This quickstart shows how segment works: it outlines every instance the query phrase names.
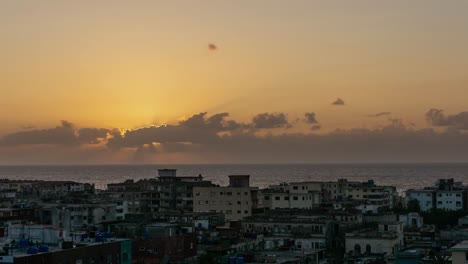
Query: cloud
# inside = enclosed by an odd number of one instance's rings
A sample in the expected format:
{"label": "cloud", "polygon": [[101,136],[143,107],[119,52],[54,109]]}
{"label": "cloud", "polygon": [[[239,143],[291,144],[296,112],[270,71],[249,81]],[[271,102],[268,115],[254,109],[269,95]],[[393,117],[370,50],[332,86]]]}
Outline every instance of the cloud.
{"label": "cloud", "polygon": [[206,112],[199,113],[172,125],[153,126],[124,131],[117,129],[89,128],[77,128],[72,123],[64,121],[57,127],[12,133],[0,138],[0,164],[27,163],[125,163],[182,162],[191,163],[198,162],[227,163],[298,163],[351,162],[468,162],[468,134],[457,128],[461,126],[464,114],[446,115],[436,109],[425,114],[433,124],[450,128],[442,131],[430,128],[417,129],[400,119],[391,119],[389,125],[376,129],[357,128],[353,129],[340,129],[325,133],[313,133],[312,131],[320,129],[320,125],[313,112],[305,113],[306,122],[310,124],[311,130],[300,133],[293,130],[275,130],[279,127],[284,128],[290,126],[285,113],[263,113],[255,116],[251,123],[245,124],[229,119],[228,113],[217,113],[209,116]]}
{"label": "cloud", "polygon": [[259,129],[285,128],[290,128],[291,126],[289,122],[288,123],[287,115],[284,113],[262,113],[253,117],[252,122],[254,128]]}
{"label": "cloud", "polygon": [[208,46],[208,50],[212,51],[216,51],[218,49],[217,45],[213,44],[214,43],[209,43]]}
{"label": "cloud", "polygon": [[103,139],[105,139],[110,131],[110,130],[102,128],[82,128],[78,130],[78,140],[80,143],[89,144],[96,144],[100,143]]}
{"label": "cloud", "polygon": [[36,145],[41,144],[64,145],[74,145],[78,144],[78,141],[75,132],[73,124],[67,121],[61,120],[61,125],[54,128],[46,129],[35,129],[26,131],[22,131],[9,134],[5,135],[0,141],[1,144],[6,145]]}
{"label": "cloud", "polygon": [[318,122],[316,118],[316,114],[313,112],[308,112],[304,114],[306,119],[306,122],[309,124],[318,124]]}
{"label": "cloud", "polygon": [[223,132],[231,132],[248,127],[247,125],[239,123],[233,120],[227,120],[229,113],[219,113],[208,117],[206,112],[201,112],[181,121],[176,125],[169,125],[145,127],[126,131],[123,135],[118,131],[110,131],[111,137],[107,144],[111,149],[116,150],[127,147],[139,147],[145,144],[158,143],[186,143],[188,142],[197,144],[218,142],[220,139],[218,133]]}
{"label": "cloud", "polygon": [[337,98],[336,100],[332,102],[332,105],[336,105],[338,106],[345,105],[344,99],[343,101],[341,98]]}
{"label": "cloud", "polygon": [[380,112],[378,113],[367,115],[369,117],[379,117],[391,115],[391,112]]}
{"label": "cloud", "polygon": [[445,116],[443,109],[431,109],[425,114],[427,122],[433,126],[440,127],[446,126],[447,127],[451,127],[459,129],[468,130],[468,112],[461,112],[457,114]]}
{"label": "cloud", "polygon": [[321,125],[317,124],[319,123],[314,112],[307,112],[304,114],[305,118],[305,122],[312,125],[311,128],[311,130],[319,130],[321,129]]}

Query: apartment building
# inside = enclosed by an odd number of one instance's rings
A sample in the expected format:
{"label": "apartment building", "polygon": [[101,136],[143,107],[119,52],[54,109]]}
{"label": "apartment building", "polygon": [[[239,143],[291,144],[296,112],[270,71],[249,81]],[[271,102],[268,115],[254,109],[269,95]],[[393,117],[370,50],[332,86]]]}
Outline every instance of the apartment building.
{"label": "apartment building", "polygon": [[225,214],[226,221],[236,220],[240,220],[245,217],[250,216],[254,207],[254,195],[251,193],[256,191],[256,188],[251,188],[249,183],[250,175],[231,175],[229,178],[229,186],[221,187],[193,187],[193,212],[206,212],[221,213]]}
{"label": "apartment building", "polygon": [[263,198],[263,207],[267,209],[311,209],[320,206],[321,184],[317,182],[293,182],[291,183],[283,183],[279,185],[273,185],[266,189],[261,191]]}
{"label": "apartment building", "polygon": [[373,180],[370,180],[366,182],[354,183],[350,183],[345,189],[345,195],[347,199],[357,201],[369,205],[374,205],[380,207],[384,207],[393,208],[395,205],[397,200],[398,194],[395,186],[379,186],[375,184]]}
{"label": "apartment building", "polygon": [[423,189],[412,189],[407,191],[405,201],[407,205],[412,201],[417,201],[421,211],[429,211],[433,209],[452,210],[463,210],[467,208],[467,190],[460,182],[456,182],[452,179],[438,179],[434,185]]}

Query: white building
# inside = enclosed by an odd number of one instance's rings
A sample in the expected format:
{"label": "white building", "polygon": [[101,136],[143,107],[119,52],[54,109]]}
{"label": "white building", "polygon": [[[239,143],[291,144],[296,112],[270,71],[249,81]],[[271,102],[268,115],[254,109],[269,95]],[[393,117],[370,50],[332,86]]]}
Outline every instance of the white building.
{"label": "white building", "polygon": [[279,185],[272,185],[269,189],[262,190],[263,200],[263,204],[264,208],[273,209],[311,209],[319,206],[320,202],[321,184],[316,182],[294,182],[292,183],[283,183]]}
{"label": "white building", "polygon": [[434,190],[423,189],[421,190],[415,190],[411,189],[406,192],[406,196],[405,201],[408,206],[409,201],[416,200],[419,204],[420,210],[423,211],[429,211],[433,209],[434,208],[435,198],[435,194]]}
{"label": "white building", "polygon": [[464,209],[465,199],[465,191],[463,190],[438,190],[435,192],[436,200],[436,209],[453,210],[459,210]]}
{"label": "white building", "polygon": [[466,209],[466,191],[462,184],[458,182],[454,182],[453,179],[440,179],[431,187],[427,187],[423,189],[415,190],[411,189],[406,192],[406,196],[405,201],[407,206],[410,201],[417,201],[419,205],[421,211],[429,211],[433,209],[454,210],[459,210]]}
{"label": "white building", "polygon": [[378,225],[378,230],[370,229],[358,230],[354,232],[346,233],[345,237],[346,239],[346,252],[356,256],[359,256],[365,254],[379,254],[386,253],[386,256],[395,254],[399,249],[403,247],[403,224],[400,222],[393,222],[389,223],[382,223]]}

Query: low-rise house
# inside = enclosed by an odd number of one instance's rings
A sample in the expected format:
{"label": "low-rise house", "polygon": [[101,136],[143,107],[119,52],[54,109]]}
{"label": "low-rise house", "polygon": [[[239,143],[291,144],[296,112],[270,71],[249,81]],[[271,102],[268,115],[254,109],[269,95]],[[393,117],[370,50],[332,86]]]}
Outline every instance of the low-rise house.
{"label": "low-rise house", "polygon": [[404,245],[403,236],[403,224],[400,222],[391,222],[378,224],[378,228],[369,228],[359,229],[351,232],[347,232],[345,236],[346,242],[346,252],[350,255],[357,256],[377,254],[385,254],[386,256],[393,255]]}
{"label": "low-rise house", "polygon": [[451,248],[452,256],[451,260],[452,260],[451,264],[464,264],[468,262],[468,240],[465,240],[457,244]]}
{"label": "low-rise house", "polygon": [[68,232],[74,232],[84,230],[89,230],[93,228],[96,228],[104,222],[116,220],[116,208],[115,204],[94,203],[92,204],[45,204],[42,208],[38,209],[40,223],[43,224],[51,225],[62,228]]}

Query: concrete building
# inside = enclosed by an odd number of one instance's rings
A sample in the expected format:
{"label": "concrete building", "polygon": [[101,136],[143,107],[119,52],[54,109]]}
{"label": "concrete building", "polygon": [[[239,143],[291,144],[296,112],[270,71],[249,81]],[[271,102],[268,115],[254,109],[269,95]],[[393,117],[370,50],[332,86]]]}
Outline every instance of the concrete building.
{"label": "concrete building", "polygon": [[321,186],[322,196],[321,195],[322,201],[323,203],[338,202],[346,200],[346,190],[350,184],[357,184],[360,182],[351,182],[346,179],[339,179],[338,181],[334,182],[331,181],[327,182],[320,182]]}
{"label": "concrete building", "polygon": [[406,197],[405,201],[407,205],[412,201],[416,201],[419,205],[421,211],[429,211],[433,209],[452,210],[465,210],[467,207],[467,192],[465,187],[460,182],[456,182],[452,179],[439,179],[433,186],[422,189],[417,190],[411,189],[406,192]]}
{"label": "concrete building", "polygon": [[463,241],[457,244],[451,248],[452,254],[452,264],[464,264],[468,262],[468,241],[466,240]]}
{"label": "concrete building", "polygon": [[346,198],[352,200],[357,201],[363,203],[361,204],[374,205],[380,207],[384,207],[393,208],[397,199],[398,194],[395,186],[379,186],[375,184],[373,180],[368,180],[370,181],[359,183],[349,183],[345,189],[345,194]]}
{"label": "concrete building", "polygon": [[356,256],[374,254],[381,254],[385,253],[387,256],[396,254],[399,249],[403,247],[403,224],[400,222],[392,222],[388,223],[383,223],[379,224],[377,229],[371,228],[362,229],[346,233],[346,253]]}
{"label": "concrete building", "polygon": [[419,203],[420,210],[426,212],[431,210],[436,207],[435,206],[436,200],[436,195],[434,191],[435,190],[431,190],[423,189],[417,190],[411,189],[406,192],[406,203],[407,205],[410,201],[415,200]]}
{"label": "concrete building", "polygon": [[[270,211],[263,214],[255,215],[247,218],[242,221],[242,231],[245,237],[252,235],[263,235],[263,250],[285,249],[296,250],[325,249],[335,252],[339,252],[344,250],[344,238],[340,228],[346,228],[346,224],[342,225],[339,221],[341,217],[346,220],[344,215],[329,213],[322,210],[276,210]],[[348,221],[352,218],[349,216]]]}
{"label": "concrete building", "polygon": [[263,207],[267,209],[310,209],[318,207],[320,204],[321,187],[320,183],[314,182],[294,182],[292,183],[283,183],[279,185],[273,185],[266,189],[261,191],[263,198]]}
{"label": "concrete building", "polygon": [[194,199],[193,211],[197,213],[204,213],[208,212],[225,214],[226,221],[239,220],[252,214],[252,210],[254,206],[254,201],[252,193],[256,188],[250,187],[248,175],[234,175],[229,176],[230,184],[226,187],[193,187],[193,201]]}
{"label": "concrete building", "polygon": [[[42,245],[38,247],[32,245],[28,245],[12,250],[6,255],[0,257],[0,263],[5,264],[19,264],[42,263],[52,264],[73,263],[87,264],[96,263],[109,263],[132,264],[132,245],[130,240],[124,239],[110,239],[104,238],[95,240],[88,242],[80,242],[74,243],[71,241],[67,241],[56,244]],[[7,249],[11,244],[6,244]]]}
{"label": "concrete building", "polygon": [[130,214],[140,214],[172,211],[185,212],[193,212],[193,187],[204,187],[215,186],[209,181],[205,181],[201,175],[195,176],[177,176],[175,169],[162,169],[158,171],[158,177],[155,179],[148,179],[136,181],[130,180],[120,183],[108,184],[109,191],[104,194],[113,199],[119,205],[119,218],[125,218],[123,215],[127,212]]}
{"label": "concrete building", "polygon": [[47,204],[38,210],[40,224],[52,225],[56,227],[62,228],[67,232],[73,232],[87,230],[94,228],[107,221],[116,221],[116,208],[115,204],[104,204],[101,203],[97,204]]}

